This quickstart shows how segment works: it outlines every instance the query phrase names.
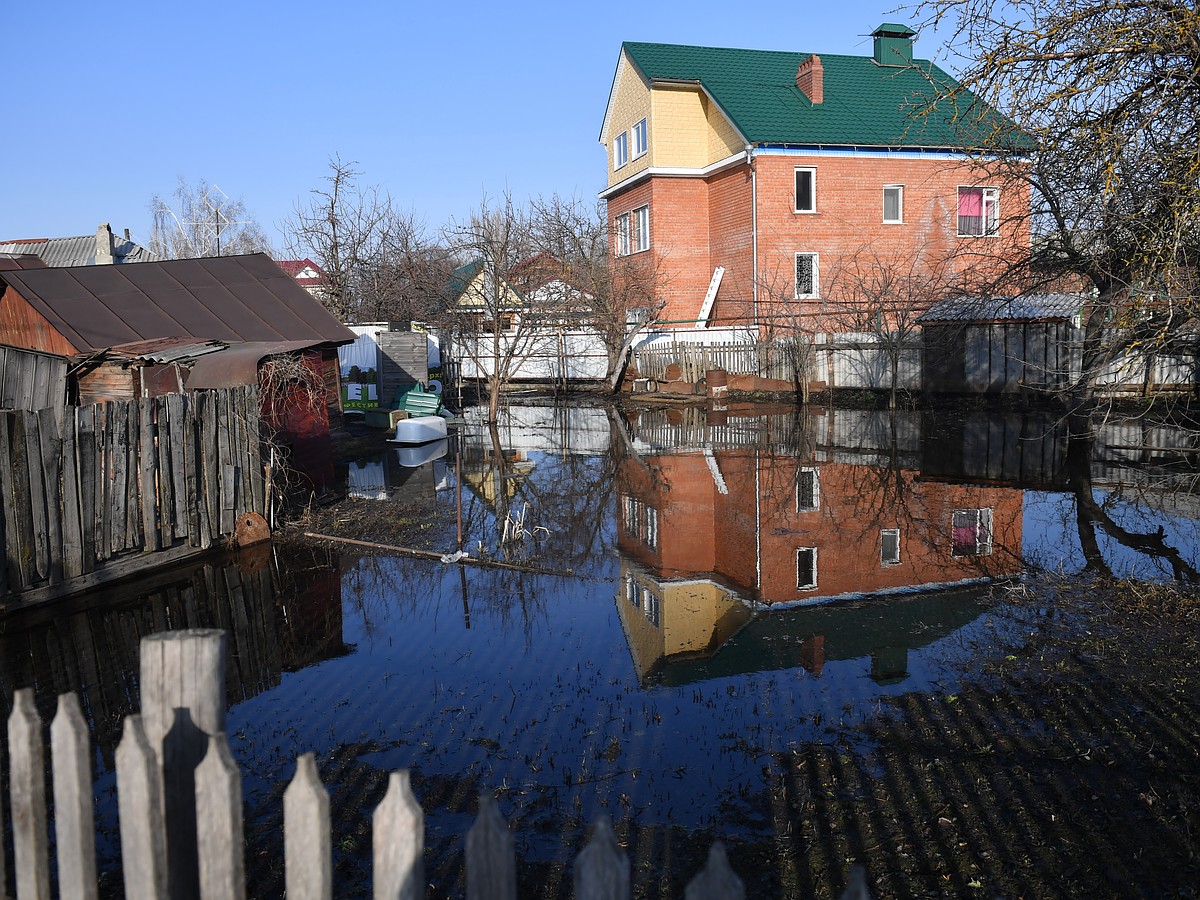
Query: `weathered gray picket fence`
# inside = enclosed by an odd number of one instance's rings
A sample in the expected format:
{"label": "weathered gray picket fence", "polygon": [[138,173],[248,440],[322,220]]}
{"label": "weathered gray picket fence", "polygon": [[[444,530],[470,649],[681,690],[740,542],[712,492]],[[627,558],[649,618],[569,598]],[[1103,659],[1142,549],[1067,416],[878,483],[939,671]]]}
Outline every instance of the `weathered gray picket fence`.
{"label": "weathered gray picket fence", "polygon": [[252,386],[83,406],[0,412],[0,496],[4,497],[0,536],[6,559],[0,567],[0,601],[26,602],[74,592],[206,549],[234,533],[241,513],[265,514],[267,499],[261,445],[257,391]]}
{"label": "weathered gray picket fence", "polygon": [[[225,633],[216,629],[158,633],[143,639],[140,656],[141,714],[126,717],[116,756],[121,852],[126,897],[135,899],[245,898],[241,778],[225,738]],[[91,763],[87,723],[75,694],[62,694],[50,731],[59,896],[91,899],[98,896]],[[13,836],[15,881],[18,900],[50,900],[51,888],[43,730],[30,688],[16,691],[8,723],[9,789]],[[294,777],[284,794],[285,893],[290,900],[321,900],[332,897],[332,850],[329,795],[320,780],[312,753],[299,757]],[[424,896],[424,814],[412,792],[407,771],[391,772],[386,794],[372,816],[374,898],[416,898]],[[515,900],[517,895],[515,840],[492,797],[485,794],[465,843],[467,900]],[[574,896],[591,900],[628,900],[631,891],[630,862],[619,846],[607,817],[602,817],[574,866]],[[722,844],[712,846],[707,863],[686,888],[687,900],[734,900],[744,897],[743,886],[728,864]],[[842,900],[869,900],[862,868],[855,868]],[[0,897],[5,896],[6,860],[0,840]]]}

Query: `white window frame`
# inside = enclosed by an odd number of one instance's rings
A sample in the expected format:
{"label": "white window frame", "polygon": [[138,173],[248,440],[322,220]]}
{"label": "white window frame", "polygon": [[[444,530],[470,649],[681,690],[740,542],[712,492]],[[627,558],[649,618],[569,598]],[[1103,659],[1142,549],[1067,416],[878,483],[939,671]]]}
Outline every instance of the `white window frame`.
{"label": "white window frame", "polygon": [[615,136],[613,144],[613,165],[615,171],[625,166],[629,161],[629,141],[628,132],[624,131]]}
{"label": "white window frame", "polygon": [[643,205],[632,210],[631,222],[632,226],[630,253],[636,253],[648,250],[650,245],[649,224],[649,205]]}
{"label": "white window frame", "polygon": [[615,218],[617,243],[616,250],[616,256],[626,256],[630,254],[630,224],[631,218],[630,213],[626,212],[619,215]]}
{"label": "white window frame", "polygon": [[[814,547],[804,547],[796,549],[796,580],[797,590],[813,590],[817,588],[818,584],[818,550]],[[811,554],[811,567],[812,577],[810,583],[801,583],[801,558],[802,554]]]}
{"label": "white window frame", "polygon": [[[951,518],[951,540],[952,558],[966,558],[992,555],[993,545],[993,528],[994,520],[992,508],[978,508],[974,509],[954,509]],[[967,521],[960,527],[968,527],[974,529],[974,543],[969,549],[957,543],[954,533],[956,526],[955,521],[961,518]]]}
{"label": "white window frame", "polygon": [[[795,167],[794,172],[793,191],[794,211],[799,214],[813,214],[817,212],[816,185],[816,175],[817,171],[815,167]],[[809,185],[809,207],[801,207],[799,185],[801,173],[806,173],[810,176]]]}
{"label": "white window frame", "polygon": [[[814,299],[820,297],[819,272],[819,253],[813,252],[796,252],[795,257],[795,266],[794,273],[797,277],[795,283],[795,299]],[[799,264],[801,257],[811,258],[812,262],[811,292],[802,292],[799,276]]]}
{"label": "white window frame", "polygon": [[632,158],[636,159],[646,154],[648,150],[648,123],[646,118],[643,118],[633,125],[631,130],[633,138],[633,153]]}
{"label": "white window frame", "polygon": [[[883,224],[903,224],[904,220],[904,186],[897,184],[883,185]],[[887,196],[889,191],[895,191],[897,195],[897,202],[896,204],[898,216],[894,218],[888,218],[887,213]]]}
{"label": "white window frame", "polygon": [[[995,237],[999,235],[1000,210],[1000,188],[975,185],[961,185],[957,188],[955,209],[957,233],[958,237]],[[963,191],[981,191],[981,215],[979,219],[978,231],[964,231],[964,217],[959,214]]]}
{"label": "white window frame", "polygon": [[[881,529],[880,561],[882,566],[889,566],[898,565],[901,561],[900,539],[901,531],[898,527],[896,528],[887,528]],[[895,548],[895,553],[889,556],[887,552],[887,540],[888,536],[894,536]]]}
{"label": "white window frame", "polygon": [[[796,504],[797,512],[806,512],[820,509],[820,481],[819,470],[814,467],[801,467],[796,486]],[[812,485],[811,498],[802,497],[801,492],[803,477],[811,472],[812,477]],[[811,499],[811,504],[805,501]]]}

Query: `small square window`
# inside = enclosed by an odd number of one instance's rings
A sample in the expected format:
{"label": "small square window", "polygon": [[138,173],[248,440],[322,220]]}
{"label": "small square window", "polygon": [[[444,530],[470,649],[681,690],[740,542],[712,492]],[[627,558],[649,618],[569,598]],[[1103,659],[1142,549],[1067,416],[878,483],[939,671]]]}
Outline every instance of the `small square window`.
{"label": "small square window", "polygon": [[630,254],[630,213],[624,213],[616,217],[616,256],[626,256]]}
{"label": "small square window", "polygon": [[952,556],[959,557],[985,556],[992,554],[992,537],[993,511],[990,507],[981,509],[961,509],[953,511],[952,524]]}
{"label": "small square window", "polygon": [[641,206],[632,211],[632,233],[631,238],[632,252],[640,252],[650,249],[648,206]]}
{"label": "small square window", "polygon": [[817,588],[817,548],[800,548],[796,550],[797,570],[797,590],[808,590]]}
{"label": "small square window", "polygon": [[820,501],[819,476],[817,468],[802,468],[798,474],[797,483],[797,511],[801,512],[819,509]]}
{"label": "small square window", "polygon": [[900,564],[900,528],[881,529],[881,565],[887,566]]}
{"label": "small square window", "polygon": [[795,299],[815,298],[819,296],[819,258],[817,253],[797,253],[795,260]]}
{"label": "small square window", "polygon": [[891,185],[883,187],[883,223],[903,223],[903,186],[897,185]]}
{"label": "small square window", "polygon": [[958,200],[957,231],[959,236],[992,236],[998,234],[999,218],[999,189],[983,187],[958,187]]}
{"label": "small square window", "polygon": [[815,168],[795,168],[795,212],[801,212],[812,213],[816,212],[815,193],[815,178],[816,172]]}
{"label": "small square window", "polygon": [[646,153],[648,148],[648,139],[647,120],[643,118],[633,126],[632,130],[633,138],[633,154],[634,158],[640,157]]}
{"label": "small square window", "polygon": [[619,169],[629,162],[629,152],[628,133],[623,131],[614,139],[613,158],[614,169]]}

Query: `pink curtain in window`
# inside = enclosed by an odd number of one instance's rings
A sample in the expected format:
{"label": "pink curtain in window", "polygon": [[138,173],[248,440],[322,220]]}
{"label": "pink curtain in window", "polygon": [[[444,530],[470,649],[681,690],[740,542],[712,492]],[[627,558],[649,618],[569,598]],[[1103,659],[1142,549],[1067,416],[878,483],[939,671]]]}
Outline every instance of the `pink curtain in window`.
{"label": "pink curtain in window", "polygon": [[983,189],[973,188],[975,189],[960,189],[958,195],[958,215],[965,217],[981,217],[983,213]]}

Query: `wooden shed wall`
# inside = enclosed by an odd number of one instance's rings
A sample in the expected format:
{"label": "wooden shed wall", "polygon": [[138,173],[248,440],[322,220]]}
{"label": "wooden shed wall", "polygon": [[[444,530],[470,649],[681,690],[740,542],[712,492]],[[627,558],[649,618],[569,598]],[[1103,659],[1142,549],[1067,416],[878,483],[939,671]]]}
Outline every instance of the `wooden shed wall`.
{"label": "wooden shed wall", "polygon": [[75,348],[50,322],[11,287],[4,286],[0,299],[0,343],[70,357],[84,348]]}
{"label": "wooden shed wall", "polygon": [[398,392],[406,391],[418,382],[423,384],[428,381],[428,360],[427,335],[419,332],[389,332],[379,332],[378,338],[381,354],[382,369],[379,380],[379,400],[381,405],[390,405]]}
{"label": "wooden shed wall", "polygon": [[61,406],[66,400],[66,378],[67,362],[65,358],[14,347],[0,346],[0,409],[23,409],[33,411],[45,408]]}

